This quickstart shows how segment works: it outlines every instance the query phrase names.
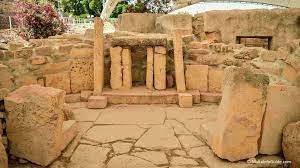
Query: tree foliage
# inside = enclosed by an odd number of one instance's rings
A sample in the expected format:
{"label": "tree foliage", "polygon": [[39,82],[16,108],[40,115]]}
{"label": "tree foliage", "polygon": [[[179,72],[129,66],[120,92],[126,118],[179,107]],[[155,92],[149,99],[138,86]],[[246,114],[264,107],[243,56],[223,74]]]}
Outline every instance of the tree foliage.
{"label": "tree foliage", "polygon": [[131,13],[168,13],[171,9],[171,5],[170,7],[171,0],[137,0],[136,3],[130,4],[127,9],[126,12]]}
{"label": "tree foliage", "polygon": [[28,40],[28,39],[37,38],[45,38],[59,34],[61,34],[66,31],[67,27],[63,22],[59,16],[59,15],[52,5],[48,3],[44,4],[39,4],[32,2],[28,2],[21,0],[20,0],[16,2],[17,4],[15,19],[18,26],[19,34],[19,35]]}

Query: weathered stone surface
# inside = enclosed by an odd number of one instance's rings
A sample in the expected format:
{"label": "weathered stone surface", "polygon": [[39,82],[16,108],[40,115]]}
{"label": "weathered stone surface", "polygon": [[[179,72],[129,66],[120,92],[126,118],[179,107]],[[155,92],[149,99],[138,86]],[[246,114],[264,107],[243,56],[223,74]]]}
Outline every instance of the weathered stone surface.
{"label": "weathered stone surface", "polygon": [[24,86],[9,94],[9,96],[5,98],[5,107],[8,113],[7,124],[7,134],[10,141],[10,153],[18,157],[23,158],[40,165],[45,166],[49,164],[60,155],[61,151],[62,130],[63,118],[63,109],[65,92],[61,90],[47,87],[47,89],[38,85],[32,85],[28,86]]}
{"label": "weathered stone surface", "polygon": [[277,55],[279,55],[276,51],[264,50],[263,49],[260,53],[260,58],[261,56],[262,60],[270,62],[274,62],[277,58]]}
{"label": "weathered stone surface", "polygon": [[159,35],[161,36],[155,35],[140,35],[136,36],[125,36],[113,37],[112,42],[112,46],[166,46],[167,42],[167,39],[165,35]]}
{"label": "weathered stone surface", "polygon": [[282,132],[283,129],[288,123],[300,120],[300,92],[299,88],[291,86],[277,85],[271,85],[268,87],[267,102],[267,106],[262,127],[262,131],[259,150],[259,153],[264,154],[270,154],[268,155],[278,154],[281,152]]}
{"label": "weathered stone surface", "polygon": [[100,114],[100,112],[102,111],[93,109],[81,108],[76,108],[78,109],[73,109],[74,117],[76,121],[83,121],[81,122],[88,121],[96,121],[96,120]]}
{"label": "weathered stone surface", "polygon": [[166,89],[166,55],[164,54],[154,54],[154,85],[155,89],[159,90],[163,90]]}
{"label": "weathered stone surface", "polygon": [[183,158],[185,157],[181,157],[175,156],[177,157],[172,157],[170,163],[172,166],[197,166],[198,164],[195,160],[191,159]]}
{"label": "weathered stone surface", "polygon": [[9,72],[9,68],[6,65],[0,64],[0,77],[1,75],[0,82],[0,88],[6,88],[10,90],[14,89],[13,88],[12,74]]}
{"label": "weathered stone surface", "polygon": [[128,152],[132,149],[130,148],[134,145],[132,143],[120,142],[115,142],[117,143],[113,143],[112,146],[115,153],[116,154],[123,154]]}
{"label": "weathered stone surface", "polygon": [[81,98],[80,100],[80,94],[69,94],[65,96],[65,102],[68,103],[73,103],[80,102]]}
{"label": "weathered stone surface", "polygon": [[14,51],[15,51],[25,46],[24,45],[24,44],[20,42],[16,42],[12,41],[8,43],[9,50]]}
{"label": "weathered stone surface", "polygon": [[191,94],[187,93],[180,93],[178,94],[179,106],[183,108],[188,108],[193,106],[193,96]]}
{"label": "weathered stone surface", "polygon": [[186,81],[187,89],[195,90],[199,90],[202,92],[206,92],[208,89],[208,66],[206,65],[187,65],[186,68],[186,74],[185,72],[186,77]]}
{"label": "weathered stone surface", "polygon": [[122,51],[122,56],[121,54],[122,60],[122,64],[123,80],[123,88],[128,89],[130,89],[132,86],[132,75],[131,71],[132,67],[131,67],[132,65],[131,50],[126,48],[125,47]]}
{"label": "weathered stone surface", "polygon": [[251,60],[255,58],[259,57],[259,52],[260,48],[256,47],[248,47],[244,48],[238,52],[234,55],[234,58],[240,59]]}
{"label": "weathered stone surface", "polygon": [[1,102],[4,98],[5,97],[9,94],[9,90],[6,88],[1,88],[0,91],[0,100]]}
{"label": "weathered stone surface", "polygon": [[80,98],[81,101],[87,102],[89,98],[89,97],[93,95],[93,91],[89,91],[88,90],[84,91],[81,91]]}
{"label": "weathered stone surface", "polygon": [[62,73],[58,73],[45,75],[45,81],[46,87],[53,87],[59,89],[65,90],[67,94],[71,92],[70,83],[70,73],[68,72],[60,72]]}
{"label": "weathered stone surface", "polygon": [[180,135],[178,138],[181,143],[183,147],[183,148],[188,149],[195,147],[197,147],[205,145],[205,144],[194,136],[192,135]]}
{"label": "weathered stone surface", "polygon": [[218,117],[216,122],[218,123],[215,128],[212,140],[212,150],[220,157],[231,161],[235,161],[253,157],[258,154],[258,141],[261,131],[261,122],[262,122],[265,109],[265,104],[267,95],[266,85],[270,84],[267,76],[256,74],[246,69],[233,67],[227,67],[225,74],[225,82],[223,86],[223,97],[219,109]]}
{"label": "weathered stone surface", "polygon": [[106,107],[107,105],[107,97],[105,96],[93,96],[89,97],[87,105],[88,108],[93,109],[102,109]]}
{"label": "weathered stone surface", "polygon": [[77,124],[75,120],[67,120],[69,121],[64,121],[63,124],[62,129],[63,137],[61,146],[61,150],[64,150],[70,142],[74,139],[77,134],[78,130],[78,128]]}
{"label": "weathered stone surface", "polygon": [[184,68],[183,51],[183,43],[181,34],[178,32],[181,30],[174,30],[173,37],[174,56],[174,62],[176,86],[178,92],[185,92],[186,88],[185,79]]}
{"label": "weathered stone surface", "polygon": [[41,65],[46,63],[47,59],[45,56],[31,56],[29,59],[30,64],[35,65]]}
{"label": "weathered stone surface", "polygon": [[132,153],[131,155],[144,159],[151,162],[156,165],[166,165],[170,162],[168,162],[166,154],[164,152],[152,151],[148,151],[146,152],[140,152]]}
{"label": "weathered stone surface", "polygon": [[174,131],[176,135],[191,135],[191,133],[187,130],[183,124],[175,120],[166,120],[165,123],[165,125],[171,128],[173,128]]}
{"label": "weathered stone surface", "polygon": [[72,61],[71,68],[71,74],[70,72],[71,80],[71,92],[74,93],[78,93],[83,90],[93,90],[93,59],[75,59]]}
{"label": "weathered stone surface", "polygon": [[213,68],[209,68],[208,79],[208,91],[211,92],[222,92],[222,85],[224,73],[224,71],[220,69]]}
{"label": "weathered stone surface", "polygon": [[282,73],[282,77],[284,78],[292,84],[295,85],[297,80],[297,73],[296,69],[295,69],[291,66],[287,64],[283,67]]}
{"label": "weathered stone surface", "polygon": [[[163,108],[153,108],[150,106],[146,108],[142,105],[132,105],[128,106],[121,106],[116,109],[112,108],[107,108],[103,110],[102,109],[101,115],[94,124],[101,124],[101,125],[105,124],[134,125],[150,125],[163,124],[165,118],[165,114]],[[123,112],[126,111],[126,113]]]}
{"label": "weathered stone surface", "polygon": [[152,163],[143,159],[133,156],[125,155],[121,155],[113,158],[108,162],[107,167],[108,168],[159,168],[156,166]]}
{"label": "weathered stone surface", "polygon": [[64,104],[63,110],[64,114],[64,119],[67,120],[74,120],[74,115],[72,110],[69,104],[65,103]]}
{"label": "weathered stone surface", "polygon": [[35,55],[48,56],[50,56],[53,52],[53,50],[51,46],[43,46],[35,48]]}
{"label": "weathered stone surface", "polygon": [[300,145],[299,147],[300,139],[300,122],[295,122],[287,125],[283,130],[283,139],[282,146],[285,159],[292,162],[291,166],[292,168],[296,168],[300,167]]}
{"label": "weathered stone surface", "polygon": [[[8,168],[8,161],[7,154],[3,145],[1,142],[0,140],[0,142],[0,167],[3,168]],[[2,139],[0,134],[0,139],[1,140]],[[1,127],[0,129],[2,129]]]}
{"label": "weathered stone surface", "polygon": [[153,81],[154,69],[153,65],[154,67],[154,51],[153,47],[148,47],[147,50],[147,62],[146,77],[146,85],[148,89],[153,89]]}
{"label": "weathered stone surface", "polygon": [[96,168],[103,167],[105,166],[104,162],[106,161],[108,152],[112,149],[100,147],[87,145],[80,144],[77,148],[72,157],[68,166],[68,167],[77,168]]}
{"label": "weathered stone surface", "polygon": [[73,58],[93,58],[94,51],[92,46],[91,45],[83,44],[78,44],[74,46],[73,46],[70,52],[70,57]]}
{"label": "weathered stone surface", "polygon": [[121,64],[122,56],[121,58],[122,48],[120,47],[112,47],[114,48],[110,48],[111,64],[111,69],[110,67],[111,72],[111,76],[110,83],[112,89],[120,89],[122,86],[122,68]]}
{"label": "weathered stone surface", "polygon": [[114,141],[128,139],[137,139],[143,134],[145,130],[137,126],[131,125],[109,125],[105,126],[95,126],[90,129],[86,134],[84,137],[89,140],[96,142],[103,143],[113,142]]}
{"label": "weathered stone surface", "polygon": [[181,147],[179,142],[177,138],[175,137],[174,132],[173,130],[165,126],[157,125],[159,126],[154,126],[147,131],[136,143],[135,146],[138,147],[155,150],[156,149],[166,150],[175,149],[180,149]]}

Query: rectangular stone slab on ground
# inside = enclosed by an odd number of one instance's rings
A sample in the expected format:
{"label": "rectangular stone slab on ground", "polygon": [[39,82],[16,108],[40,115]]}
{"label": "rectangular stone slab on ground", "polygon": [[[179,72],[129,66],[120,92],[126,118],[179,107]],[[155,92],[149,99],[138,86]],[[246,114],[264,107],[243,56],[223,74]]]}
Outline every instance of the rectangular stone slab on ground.
{"label": "rectangular stone slab on ground", "polygon": [[9,96],[5,98],[5,107],[8,113],[7,124],[7,133],[10,144],[10,154],[22,158],[26,159],[32,162],[43,166],[47,166],[61,154],[62,135],[63,115],[63,110],[65,95],[65,91],[48,87],[44,87],[37,85],[31,85],[29,86],[24,86],[9,94]]}
{"label": "rectangular stone slab on ground", "polygon": [[212,141],[211,146],[214,152],[221,158],[233,161],[241,160],[253,157],[258,154],[258,141],[260,136],[263,117],[265,110],[267,87],[269,80],[267,76],[255,74],[248,70],[243,68],[229,67],[225,71],[225,78],[223,88],[223,96],[219,108],[217,119],[212,137]]}

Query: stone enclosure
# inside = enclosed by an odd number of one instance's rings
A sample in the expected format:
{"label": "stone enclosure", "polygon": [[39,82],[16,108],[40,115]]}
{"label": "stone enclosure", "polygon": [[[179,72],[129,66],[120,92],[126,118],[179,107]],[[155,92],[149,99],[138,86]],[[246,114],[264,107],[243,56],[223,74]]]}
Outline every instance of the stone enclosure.
{"label": "stone enclosure", "polygon": [[[116,33],[103,34],[103,23],[99,20],[95,20],[95,29],[89,29],[83,34],[67,34],[41,39],[32,39],[28,43],[10,42],[8,50],[0,50],[0,133],[4,146],[0,145],[0,165],[8,160],[1,157],[5,146],[10,157],[19,158],[41,166],[60,167],[106,167],[110,168],[123,167],[133,168],[144,167],[208,167],[212,168],[247,167],[252,159],[269,158],[291,161],[292,168],[299,168],[299,145],[300,95],[300,9],[282,9],[278,10],[213,11],[193,16],[188,15],[122,14],[118,20]],[[254,167],[261,167],[266,165],[249,164]],[[284,166],[283,162],[271,166]]]}

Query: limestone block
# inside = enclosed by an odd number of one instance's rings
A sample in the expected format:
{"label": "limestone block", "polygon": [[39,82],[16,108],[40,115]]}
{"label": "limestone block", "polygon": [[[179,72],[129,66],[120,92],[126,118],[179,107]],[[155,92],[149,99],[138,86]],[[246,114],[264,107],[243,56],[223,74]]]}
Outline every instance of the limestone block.
{"label": "limestone block", "polygon": [[185,81],[184,67],[183,56],[183,47],[182,37],[180,33],[180,30],[174,30],[173,37],[174,55],[175,74],[176,86],[178,92],[185,92],[186,88]]}
{"label": "limestone block", "polygon": [[10,90],[14,89],[13,88],[12,74],[9,71],[9,70],[8,66],[1,64],[0,65],[0,88],[6,88]]}
{"label": "limestone block", "polygon": [[179,93],[178,95],[179,105],[180,107],[185,108],[192,107],[193,105],[193,98],[192,94],[186,93]]}
{"label": "limestone block", "polygon": [[89,97],[93,95],[93,92],[91,91],[81,91],[80,98],[81,101],[87,102],[89,98]]}
{"label": "limestone block", "polygon": [[274,62],[277,58],[277,54],[278,55],[276,51],[264,50],[263,49],[260,53],[260,56],[262,60],[270,62]]}
{"label": "limestone block", "polygon": [[272,155],[281,153],[282,130],[288,123],[300,120],[300,92],[299,88],[291,86],[277,85],[271,85],[268,87],[267,102],[267,106],[262,127],[262,131],[260,143],[259,153],[263,154],[267,154]]}
{"label": "limestone block", "polygon": [[35,48],[35,55],[47,56],[51,56],[51,55],[53,52],[53,50],[51,46],[43,46]]}
{"label": "limestone block", "polygon": [[76,136],[78,132],[78,126],[76,121],[74,120],[67,120],[69,121],[64,121],[63,123],[62,130],[63,134],[63,138],[61,146],[61,150],[64,150],[67,146]]}
{"label": "limestone block", "polygon": [[291,168],[299,168],[300,166],[300,145],[299,147],[300,139],[300,123],[299,121],[297,122],[291,123],[286,126],[285,127],[283,130],[283,140],[282,145],[284,156],[287,161],[291,161]]}
{"label": "limestone block", "polygon": [[153,71],[154,57],[154,51],[153,47],[148,47],[147,50],[147,62],[146,77],[146,85],[148,89],[153,89],[153,79],[154,75],[153,77],[154,69]]}
{"label": "limestone block", "polygon": [[258,142],[261,132],[261,125],[265,109],[267,93],[266,87],[269,83],[269,79],[267,76],[260,74],[255,74],[249,70],[242,68],[232,67],[228,67],[225,72],[225,78],[223,88],[223,96],[220,104],[216,124],[217,122],[212,138],[212,149],[220,158],[227,159],[231,161],[235,161],[253,157],[258,154]]}
{"label": "limestone block", "polygon": [[286,64],[283,69],[282,72],[282,77],[284,78],[291,83],[294,84],[296,83],[297,75],[297,71],[291,66],[287,64]]}
{"label": "limestone block", "polygon": [[15,51],[25,46],[24,45],[24,44],[20,42],[12,42],[14,41],[8,43],[9,47],[10,52],[11,51]]}
{"label": "limestone block", "polygon": [[44,65],[41,68],[42,73],[45,74],[60,73],[58,72],[66,71],[71,69],[72,61],[65,61],[61,62],[53,63],[48,63]]}
{"label": "limestone block", "polygon": [[66,55],[70,54],[71,49],[73,48],[73,44],[66,44],[64,45],[59,45],[58,48],[58,52],[62,54],[66,54]]}
{"label": "limestone block", "polygon": [[64,116],[64,120],[67,120],[65,121],[70,120],[74,120],[74,114],[72,110],[72,109],[69,104],[65,103],[64,104],[64,109],[63,107]]}
{"label": "limestone block", "polygon": [[72,61],[71,68],[70,72],[71,71],[70,75],[71,79],[71,92],[74,93],[78,93],[82,90],[93,90],[93,71],[94,73],[93,66],[93,59],[75,59]]}
{"label": "limestone block", "polygon": [[155,89],[159,90],[163,90],[166,89],[166,55],[164,54],[156,54],[155,52],[154,57],[154,85]]}
{"label": "limestone block", "polygon": [[208,90],[208,65],[187,65],[186,68],[186,74],[185,72],[186,77],[186,81],[187,89],[194,90],[198,90],[202,92],[207,92]]}
{"label": "limestone block", "polygon": [[94,51],[93,50],[93,46],[85,44],[78,44],[74,46],[73,46],[70,52],[70,58],[93,58]]}
{"label": "limestone block", "polygon": [[163,46],[155,46],[154,49],[155,53],[160,54],[166,54],[166,48]]}
{"label": "limestone block", "polygon": [[[0,167],[3,168],[8,168],[8,161],[7,154],[5,148],[1,142],[2,141],[0,141]],[[0,140],[1,140],[1,136],[0,134]]]}
{"label": "limestone block", "polygon": [[1,88],[0,91],[0,101],[4,100],[4,96],[5,97],[8,95],[9,91],[7,88]]}
{"label": "limestone block", "polygon": [[27,73],[29,74],[24,74],[15,79],[15,83],[17,88],[23,86],[28,85],[37,84],[37,77],[32,74],[33,73]]}
{"label": "limestone block", "polygon": [[70,84],[70,73],[68,72],[60,72],[62,73],[58,73],[45,75],[45,79],[46,87],[51,87],[64,90],[67,92],[65,93],[71,93]]}
{"label": "limestone block", "polygon": [[107,97],[105,96],[90,96],[88,102],[87,107],[93,109],[102,109],[106,107],[107,105]]}
{"label": "limestone block", "polygon": [[5,98],[5,107],[8,113],[7,120],[7,133],[10,144],[10,153],[15,156],[25,159],[42,166],[47,166],[61,154],[63,114],[63,107],[65,95],[65,91],[48,87],[42,87],[38,85],[31,85],[29,86],[24,86],[9,94],[9,96]]}
{"label": "limestone block", "polygon": [[210,66],[209,70],[208,79],[208,91],[211,92],[222,92],[222,84],[223,80],[224,72],[222,69],[212,68]]}
{"label": "limestone block", "polygon": [[132,86],[132,76],[131,67],[132,63],[131,56],[131,50],[126,48],[125,47],[122,51],[122,64],[123,70],[122,68],[123,74],[123,88],[128,89],[130,89]]}
{"label": "limestone block", "polygon": [[45,56],[31,56],[29,59],[30,64],[35,65],[40,65],[45,64],[47,60]]}
{"label": "limestone block", "polygon": [[201,102],[217,103],[219,103],[221,101],[222,97],[222,93],[215,93],[203,92],[201,93],[200,94]]}
{"label": "limestone block", "polygon": [[121,58],[122,48],[120,47],[112,47],[110,48],[111,64],[111,75],[110,84],[112,89],[120,89],[122,86],[122,73]]}
{"label": "limestone block", "polygon": [[28,58],[33,55],[33,51],[32,48],[23,48],[21,49],[20,49],[16,51],[15,52],[15,58]]}
{"label": "limestone block", "polygon": [[80,102],[81,100],[81,94],[67,94],[65,97],[65,102],[67,103],[71,103]]}

